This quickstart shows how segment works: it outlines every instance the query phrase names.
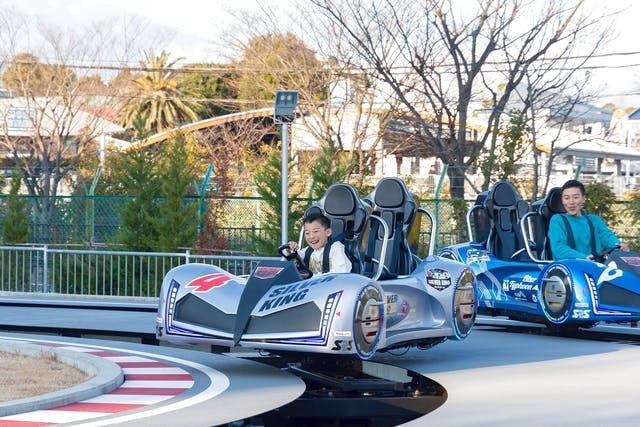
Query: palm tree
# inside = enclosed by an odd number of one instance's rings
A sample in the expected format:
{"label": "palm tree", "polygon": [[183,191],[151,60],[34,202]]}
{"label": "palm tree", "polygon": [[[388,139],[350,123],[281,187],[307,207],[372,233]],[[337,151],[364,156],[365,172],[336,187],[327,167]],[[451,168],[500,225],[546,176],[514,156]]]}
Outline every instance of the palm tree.
{"label": "palm tree", "polygon": [[144,130],[151,134],[175,127],[185,122],[199,120],[198,115],[195,111],[197,104],[183,98],[191,96],[179,87],[176,79],[178,72],[174,67],[181,58],[169,63],[169,53],[162,51],[158,57],[151,51],[145,54],[146,60],[140,64],[145,70],[143,74],[133,80],[134,89],[130,95],[131,97],[124,106],[121,115],[121,123],[128,128],[134,128],[141,123]]}

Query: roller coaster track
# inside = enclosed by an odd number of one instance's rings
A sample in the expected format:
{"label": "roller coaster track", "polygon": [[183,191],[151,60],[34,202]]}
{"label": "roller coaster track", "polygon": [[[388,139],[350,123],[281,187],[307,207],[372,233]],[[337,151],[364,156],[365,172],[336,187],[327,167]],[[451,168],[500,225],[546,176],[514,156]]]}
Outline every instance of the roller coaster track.
{"label": "roller coaster track", "polygon": [[273,116],[274,111],[273,107],[235,113],[211,118],[191,123],[186,124],[176,128],[158,133],[150,136],[129,146],[125,151],[136,151],[163,141],[169,138],[173,135],[179,132],[190,132],[208,128],[218,127],[233,122],[255,118],[268,117]]}

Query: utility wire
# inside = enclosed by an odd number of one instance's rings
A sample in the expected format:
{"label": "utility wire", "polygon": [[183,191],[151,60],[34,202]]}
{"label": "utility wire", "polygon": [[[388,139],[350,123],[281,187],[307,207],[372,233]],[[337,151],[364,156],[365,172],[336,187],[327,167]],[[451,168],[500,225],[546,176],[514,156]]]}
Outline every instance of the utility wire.
{"label": "utility wire", "polygon": [[[237,72],[246,73],[262,73],[272,71],[274,69],[266,68],[259,68],[245,67],[233,64],[223,65],[217,64],[211,67],[193,66],[196,64],[191,64],[180,67],[162,68],[153,68],[140,65],[135,66],[129,65],[105,65],[105,63],[89,64],[76,63],[71,61],[67,63],[56,62],[42,65],[53,65],[76,69],[83,69],[109,71],[119,71],[160,72],[188,73],[207,74],[221,74]],[[640,51],[628,51],[626,52],[614,52],[590,55],[574,55],[563,57],[558,57],[540,58],[537,62],[541,63],[562,60],[578,60],[604,58],[609,58],[617,56],[627,56],[640,55]],[[639,67],[640,62],[624,64],[582,65],[579,69],[615,69]],[[488,61],[486,65],[494,66],[509,65],[510,61]],[[548,70],[559,71],[568,71],[574,69],[574,67],[553,67]],[[281,72],[294,72],[304,70],[304,68],[283,68]],[[437,68],[445,68],[455,66],[452,64],[442,64]],[[398,66],[393,68],[399,70],[405,68],[410,70],[411,66]],[[3,61],[3,67],[11,65],[13,61]],[[18,64],[28,64],[31,62],[25,61],[17,61]],[[325,70],[330,71],[333,67],[329,67]],[[505,70],[494,70],[494,72],[500,72]],[[104,61],[113,63],[117,61]],[[342,70],[344,67],[337,67]]]}

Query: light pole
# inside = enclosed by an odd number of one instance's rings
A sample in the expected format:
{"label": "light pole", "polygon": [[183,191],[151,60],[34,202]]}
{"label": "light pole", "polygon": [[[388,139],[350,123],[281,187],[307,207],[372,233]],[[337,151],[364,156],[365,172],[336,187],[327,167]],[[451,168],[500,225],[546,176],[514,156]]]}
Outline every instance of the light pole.
{"label": "light pole", "polygon": [[295,109],[297,105],[298,97],[298,91],[277,90],[276,94],[273,120],[275,124],[282,124],[282,168],[281,173],[282,177],[281,200],[281,243],[284,244],[288,242],[288,136],[289,132],[288,125],[295,121]]}

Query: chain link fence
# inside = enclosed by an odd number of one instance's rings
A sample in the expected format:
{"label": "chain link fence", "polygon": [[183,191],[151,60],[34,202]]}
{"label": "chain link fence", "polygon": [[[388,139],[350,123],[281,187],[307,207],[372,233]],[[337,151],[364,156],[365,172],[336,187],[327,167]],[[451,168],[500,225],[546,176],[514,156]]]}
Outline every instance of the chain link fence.
{"label": "chain link fence", "polygon": [[[20,196],[26,203],[26,213],[30,234],[30,243],[95,248],[113,243],[115,235],[120,225],[120,211],[129,198],[122,196],[60,196],[53,199],[54,213],[49,223],[43,223],[37,214],[36,203],[42,204],[42,198],[27,196]],[[221,216],[216,218],[218,235],[225,243],[225,247],[216,250],[229,254],[248,254],[255,253],[253,235],[266,236],[265,212],[268,207],[261,198],[239,197],[225,200]],[[450,199],[420,201],[420,205],[434,213],[437,220],[436,250],[444,246],[468,240],[463,213],[456,210]],[[620,220],[614,230],[625,242],[640,244],[637,229],[633,226],[630,218],[624,214],[626,203],[620,202],[614,206]],[[432,231],[428,221],[422,221],[419,237],[419,251],[425,251]],[[7,195],[0,195],[0,234],[7,214]],[[203,213],[210,200],[205,198],[200,202]],[[193,203],[195,199],[189,199],[185,203]],[[206,251],[210,248],[197,248]],[[297,235],[291,238],[297,240]]]}

